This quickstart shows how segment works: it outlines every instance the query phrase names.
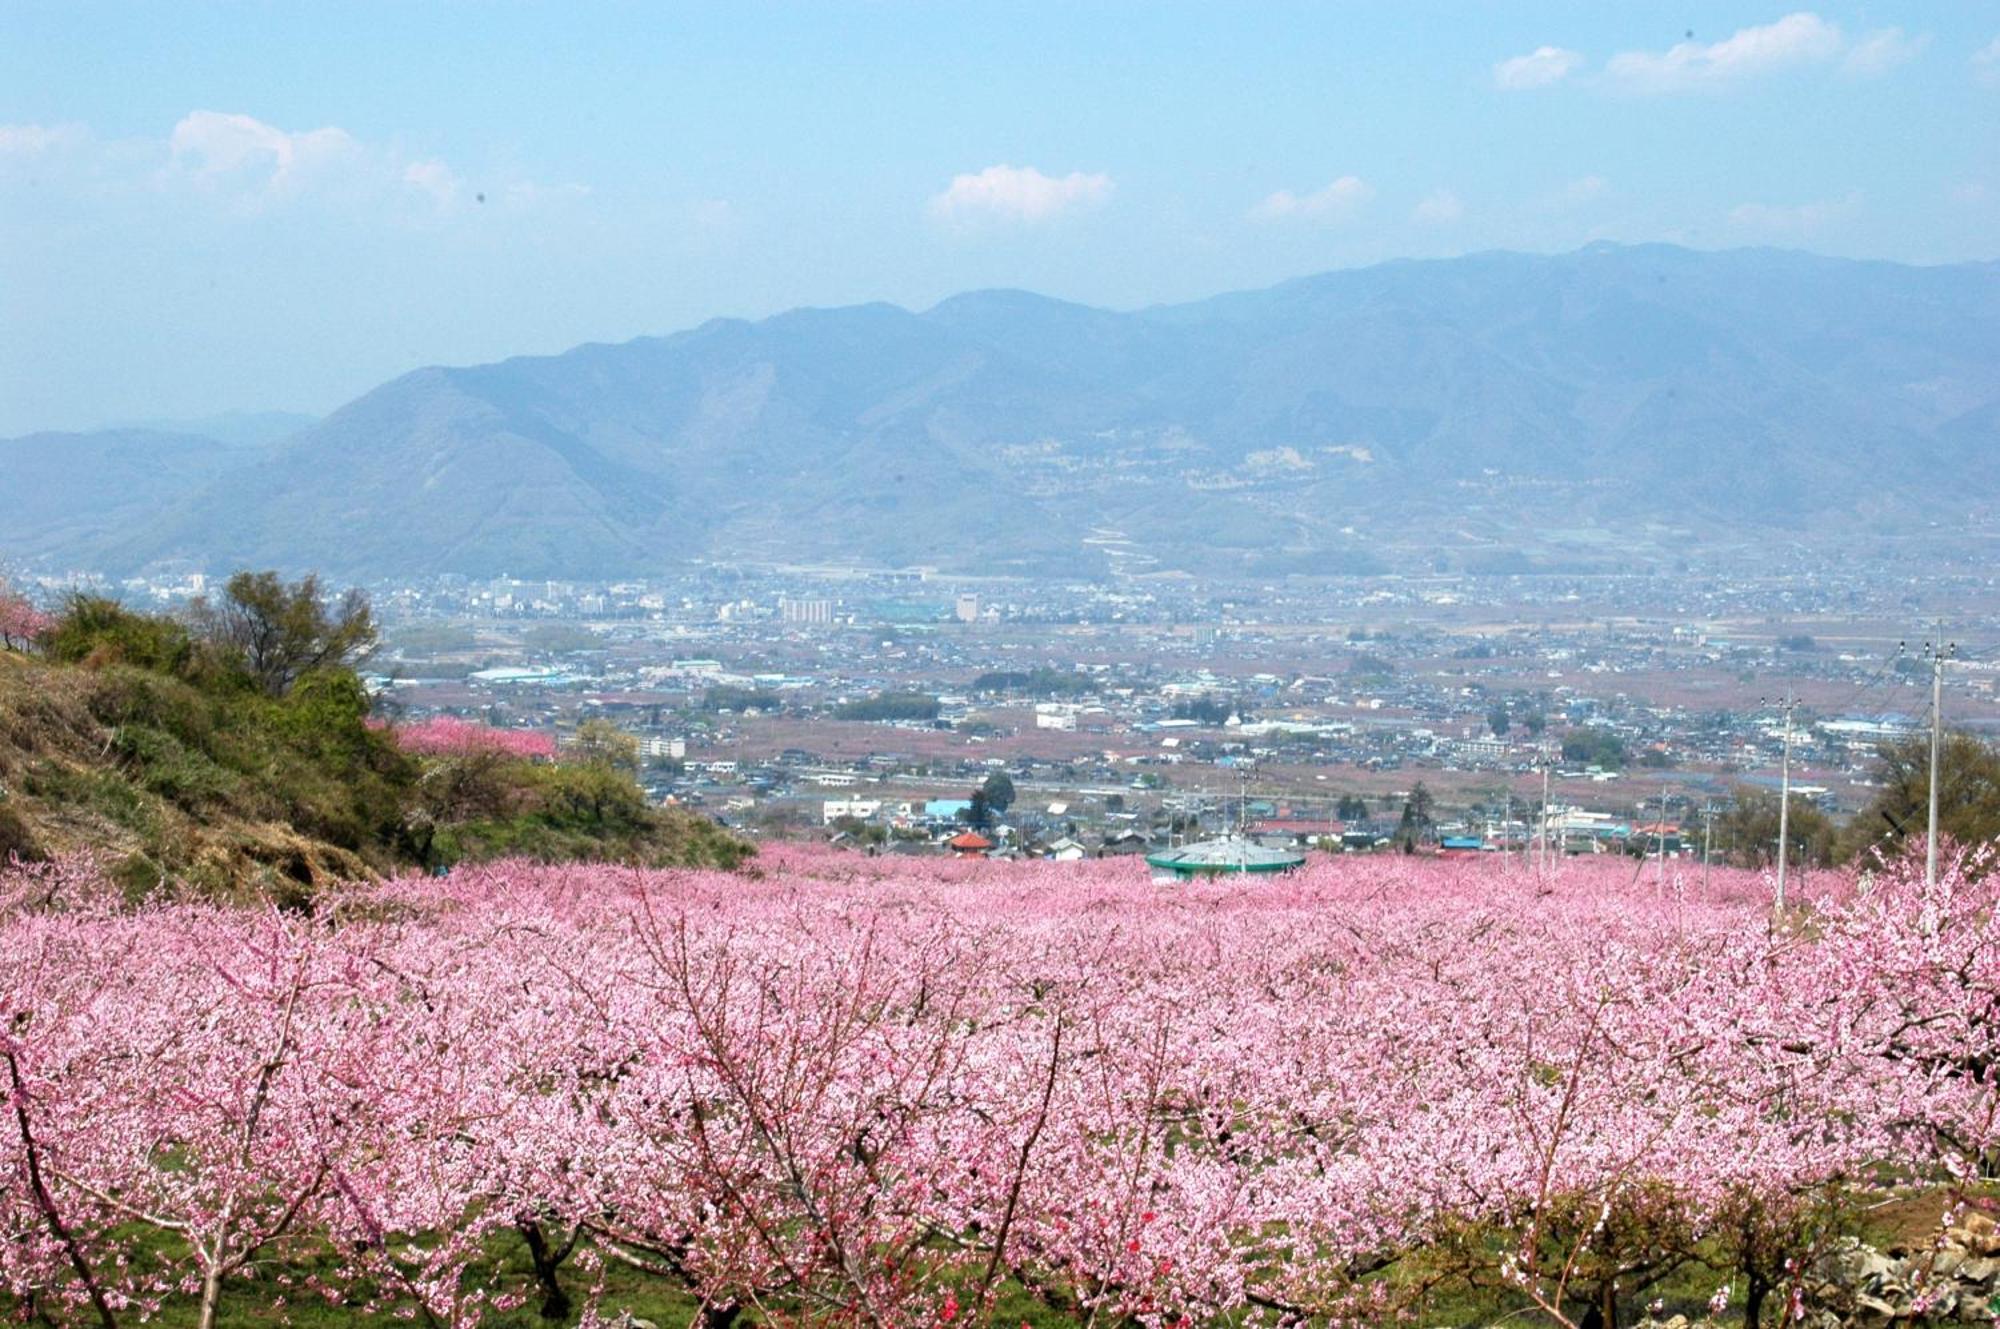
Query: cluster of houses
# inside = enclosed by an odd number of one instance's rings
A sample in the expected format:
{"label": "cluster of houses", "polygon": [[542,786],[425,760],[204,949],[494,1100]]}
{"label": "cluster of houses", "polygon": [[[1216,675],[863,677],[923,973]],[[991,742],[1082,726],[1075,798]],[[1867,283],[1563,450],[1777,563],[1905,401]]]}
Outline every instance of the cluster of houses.
{"label": "cluster of houses", "polygon": [[[1158,869],[1164,859],[1201,846],[1225,846],[1239,864],[1236,871],[1271,871],[1276,863],[1297,865],[1308,851],[1351,854],[1399,851],[1405,847],[1398,824],[1388,820],[1337,820],[1268,799],[1234,804],[1226,824],[1206,830],[1159,815],[1150,819],[1126,814],[1092,832],[1081,830],[1063,801],[974,828],[969,822],[972,799],[839,797],[821,801],[821,824],[830,843],[882,854],[1074,861],[1089,858],[1143,856]],[[1528,852],[1542,846],[1557,854],[1656,853],[1679,857],[1699,847],[1680,824],[1665,820],[1643,821],[1557,804],[1545,820],[1527,815],[1475,824],[1455,820],[1427,828],[1408,845],[1409,852],[1447,857]]]}

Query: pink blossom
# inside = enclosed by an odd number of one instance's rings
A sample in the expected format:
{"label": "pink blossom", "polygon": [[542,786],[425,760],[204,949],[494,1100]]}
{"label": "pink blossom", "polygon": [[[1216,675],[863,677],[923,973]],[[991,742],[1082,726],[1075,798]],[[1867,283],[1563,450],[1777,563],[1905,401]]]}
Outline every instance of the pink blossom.
{"label": "pink blossom", "polygon": [[24,649],[31,646],[55,626],[55,621],[50,615],[39,609],[24,596],[0,580],[0,649]]}
{"label": "pink blossom", "polygon": [[557,750],[553,735],[531,730],[497,728],[447,716],[437,716],[414,725],[394,727],[393,734],[398,746],[407,752],[428,755],[462,756],[480,753],[494,753],[532,759],[553,759]]}
{"label": "pink blossom", "polygon": [[[314,919],[191,903],[128,908],[82,864],[0,871],[0,1071],[14,1119],[0,1123],[0,1291],[152,1309],[171,1297],[213,1298],[253,1265],[334,1300],[365,1292],[380,1309],[463,1326],[569,1283],[581,1299],[610,1262],[676,1281],[701,1303],[906,1326],[992,1320],[1002,1280],[1091,1314],[1168,1326],[1255,1315],[1373,1324],[1404,1312],[1405,1282],[1370,1276],[1470,1230],[1486,1233],[1487,1284],[1557,1323],[1577,1308],[1579,1257],[1616,1269],[1627,1227],[1671,1217],[1696,1233],[1882,1174],[1953,1184],[2000,1142],[2000,1101],[1986,1068],[2000,1055],[2000,918],[1991,884],[1952,862],[1933,891],[1910,862],[1807,881],[1805,920],[1774,920],[1765,878],[1735,871],[1656,884],[1624,863],[1568,863],[1548,879],[1488,861],[1318,860],[1287,878],[1155,885],[1129,862],[1017,863],[868,859],[782,845],[760,856],[757,875],[507,863],[352,887]],[[465,1276],[503,1227],[554,1251],[543,1275]]]}

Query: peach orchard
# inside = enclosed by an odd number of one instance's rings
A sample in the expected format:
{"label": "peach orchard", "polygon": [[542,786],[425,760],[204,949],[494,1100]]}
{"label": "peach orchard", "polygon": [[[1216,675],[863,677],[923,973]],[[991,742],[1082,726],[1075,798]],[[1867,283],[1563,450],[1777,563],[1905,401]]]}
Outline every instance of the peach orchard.
{"label": "peach orchard", "polygon": [[[225,1323],[233,1297],[282,1308],[318,1301],[445,1327],[518,1312],[608,1322],[607,1279],[641,1272],[684,1289],[700,1320],[909,1326],[992,1322],[1002,1291],[1084,1324],[1378,1323],[1419,1316],[1439,1296],[1477,1294],[1528,1323],[1614,1325],[1670,1274],[1699,1271],[1718,1311],[1769,1324],[1798,1309],[1802,1272],[1857,1208],[1891,1185],[1930,1187],[1972,1204],[1995,1161],[2000,935],[1991,882],[1956,857],[1933,892],[1908,863],[1812,879],[1795,911],[1774,918],[1766,878],[1574,860],[1540,875],[1518,863],[1322,858],[1289,877],[1152,884],[1138,865],[881,860],[770,847],[747,875],[511,864],[355,886],[306,913],[194,903],[126,904],[82,861],[14,867],[0,877],[0,1310],[53,1323],[134,1324],[171,1302]],[[504,1240],[532,1257],[504,1278],[483,1255]]]}

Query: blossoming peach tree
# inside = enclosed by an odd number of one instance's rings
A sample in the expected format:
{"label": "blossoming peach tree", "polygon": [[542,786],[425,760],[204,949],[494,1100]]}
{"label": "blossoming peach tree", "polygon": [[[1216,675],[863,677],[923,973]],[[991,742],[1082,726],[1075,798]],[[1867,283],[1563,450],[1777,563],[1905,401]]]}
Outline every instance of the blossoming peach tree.
{"label": "blossoming peach tree", "polygon": [[[1417,1314],[1446,1292],[1473,1293],[1547,1325],[1610,1327],[1671,1276],[1694,1269],[1751,1324],[1797,1308],[1806,1269],[1868,1188],[1893,1180],[1975,1197],[2000,1145],[2000,931],[1987,878],[1954,864],[1933,890],[1904,862],[1817,881],[1803,907],[1776,917],[1759,876],[1718,872],[1710,886],[1585,863],[1543,877],[1481,861],[1331,860],[1281,879],[1153,885],[1125,864],[925,863],[772,849],[756,876],[510,864],[355,887],[309,915],[191,903],[123,904],[86,862],[14,866],[0,885],[0,1305],[22,1317],[114,1327],[184,1303],[205,1329],[252,1295],[274,1313],[308,1300],[457,1327],[529,1306],[554,1320],[609,1318],[611,1273],[671,1282],[715,1329],[740,1320],[897,1326],[989,1323],[1024,1296],[1082,1324],[1378,1323]],[[489,1253],[505,1240],[528,1254],[520,1274],[498,1274]]]}

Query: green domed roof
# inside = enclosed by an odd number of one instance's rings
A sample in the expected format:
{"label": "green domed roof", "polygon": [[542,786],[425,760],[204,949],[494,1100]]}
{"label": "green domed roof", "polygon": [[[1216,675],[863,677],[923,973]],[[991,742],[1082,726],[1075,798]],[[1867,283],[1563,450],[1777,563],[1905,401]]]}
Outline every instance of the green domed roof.
{"label": "green domed roof", "polygon": [[1287,871],[1303,865],[1306,856],[1298,851],[1268,848],[1245,838],[1232,836],[1197,843],[1147,856],[1146,861],[1150,866],[1183,875],[1218,873],[1263,873]]}

